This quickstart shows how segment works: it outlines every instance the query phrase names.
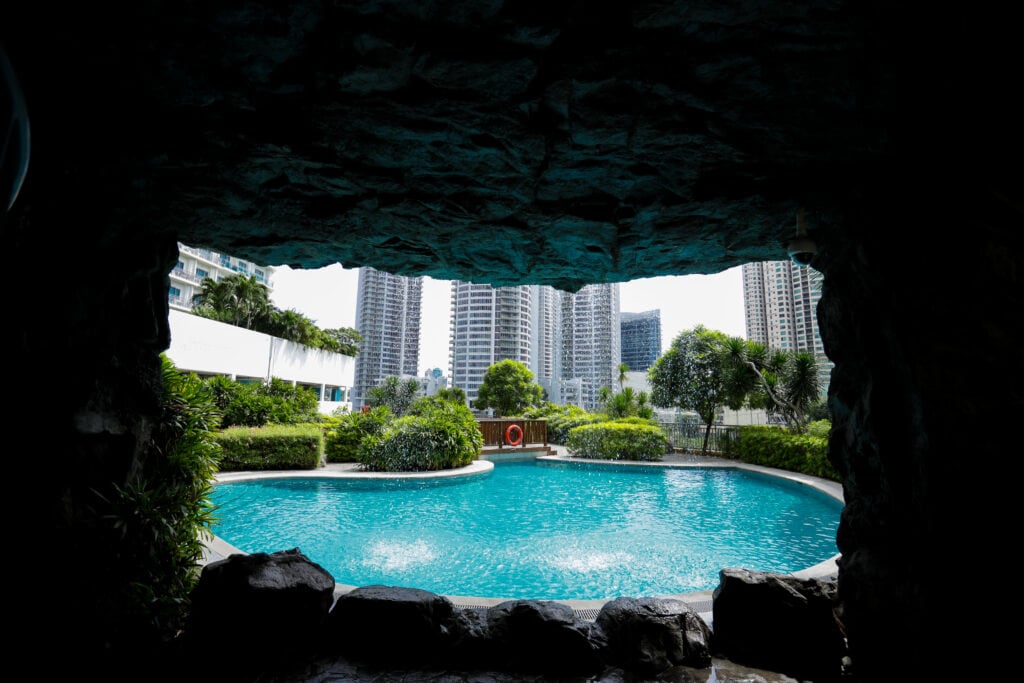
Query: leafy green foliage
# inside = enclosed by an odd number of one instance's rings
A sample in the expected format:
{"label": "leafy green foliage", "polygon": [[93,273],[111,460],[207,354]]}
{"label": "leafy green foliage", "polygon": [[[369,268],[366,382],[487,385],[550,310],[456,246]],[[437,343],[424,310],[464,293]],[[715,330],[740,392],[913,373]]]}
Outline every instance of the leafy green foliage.
{"label": "leafy green foliage", "polygon": [[382,379],[378,386],[367,389],[366,404],[373,407],[385,406],[396,416],[403,416],[408,412],[415,400],[420,390],[419,381],[415,378],[401,379],[395,376],[387,376]]}
{"label": "leafy green foliage", "polygon": [[319,422],[317,395],[307,387],[295,386],[278,378],[272,378],[269,383],[242,383],[223,376],[217,376],[205,380],[211,390],[214,401],[222,415],[222,427],[240,426],[259,427],[271,424],[294,424]]}
{"label": "leafy green foliage", "polygon": [[271,324],[271,314],[274,309],[270,301],[268,288],[251,276],[235,273],[216,280],[207,277],[202,280],[200,292],[193,297],[193,313],[198,315],[252,330],[262,331]]}
{"label": "leafy green foliage", "polygon": [[[729,382],[730,376],[724,360],[724,350],[728,338],[724,333],[709,330],[700,325],[691,330],[685,330],[677,335],[668,351],[658,358],[648,372],[648,377],[652,387],[652,402],[658,407],[677,407],[685,411],[695,411],[705,425],[713,425],[718,409],[725,405],[738,408],[742,403],[743,392],[737,390]],[[708,446],[705,438],[704,452]]]}
{"label": "leafy green foliage", "polygon": [[781,427],[757,425],[739,427],[739,437],[729,445],[729,456],[749,463],[817,476],[839,482],[839,476],[827,457],[828,439],[808,434],[798,434]]}
{"label": "leafy green foliage", "polygon": [[546,419],[548,442],[556,444],[567,444],[569,432],[572,428],[585,424],[591,424],[607,420],[604,416],[593,414],[575,405],[557,405],[550,402],[524,410],[523,417],[529,419]]}
{"label": "leafy green foliage", "polygon": [[[122,606],[109,605],[109,613],[122,615],[110,640],[124,642],[129,650],[172,640],[187,618],[188,598],[198,579],[197,567],[204,552],[204,539],[212,538],[210,530],[215,519],[210,496],[221,453],[214,436],[220,419],[207,388],[195,375],[180,373],[166,355],[160,354],[163,387],[161,419],[153,434],[153,450],[122,486],[115,486],[111,497],[99,496],[109,510],[101,519],[111,532],[100,537],[111,542],[106,551],[105,574],[96,577],[98,595],[115,596],[108,599],[123,602]],[[110,590],[97,583],[108,583]]]}
{"label": "leafy green foliage", "polygon": [[618,393],[607,396],[604,406],[606,415],[615,418],[637,416],[647,419],[652,419],[655,413],[650,403],[649,393],[643,391],[637,392],[628,386]]}
{"label": "leafy green foliage", "polygon": [[811,422],[807,425],[806,434],[810,436],[814,436],[820,438],[829,439],[831,427],[831,422],[826,419],[822,419]]}
{"label": "leafy green foliage", "polygon": [[394,417],[390,409],[385,406],[379,406],[367,412],[353,412],[342,415],[335,426],[327,429],[325,433],[325,454],[327,462],[331,463],[342,462],[357,462],[359,458],[359,447],[366,436],[380,434],[385,427]]}
{"label": "leafy green foliage", "polygon": [[541,386],[535,382],[533,374],[523,362],[507,359],[491,365],[485,372],[474,405],[479,410],[494,408],[498,416],[520,415],[527,408],[541,404],[543,393]]}
{"label": "leafy green foliage", "polygon": [[215,436],[223,452],[220,466],[223,471],[249,471],[303,469],[314,469],[322,466],[324,455],[324,434],[322,429],[315,425],[272,425],[265,427],[233,427],[222,430]]}
{"label": "leafy green foliage", "polygon": [[575,427],[569,433],[567,448],[572,456],[610,460],[651,461],[661,461],[669,450],[669,444],[667,436],[661,428],[640,418],[633,418],[622,421],[609,421]]}
{"label": "leafy green foliage", "polygon": [[407,415],[394,420],[386,426],[380,434],[365,436],[359,450],[359,458],[363,469],[374,471],[429,471],[467,466],[480,455],[483,445],[483,436],[471,411],[464,405],[443,398],[427,397],[418,400]]}
{"label": "leafy green foliage", "polygon": [[440,389],[436,392],[435,396],[442,399],[454,401],[465,405],[467,401],[467,395],[463,389],[456,387],[449,388],[444,388]]}

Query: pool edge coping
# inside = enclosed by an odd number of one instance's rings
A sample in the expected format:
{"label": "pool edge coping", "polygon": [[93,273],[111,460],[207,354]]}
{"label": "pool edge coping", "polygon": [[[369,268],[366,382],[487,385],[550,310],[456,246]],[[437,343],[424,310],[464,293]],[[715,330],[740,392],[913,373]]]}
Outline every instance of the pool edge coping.
{"label": "pool edge coping", "polygon": [[[711,456],[678,457],[660,461],[617,461],[580,458],[561,453],[557,455],[537,455],[537,460],[605,465],[649,466],[670,468],[743,469],[809,486],[844,504],[845,500],[841,484],[823,478]],[[317,470],[272,470],[217,473],[217,483],[225,483],[277,478],[402,479],[441,478],[477,475],[491,471],[495,463],[486,459],[485,451],[481,458],[462,468],[442,471],[389,473],[358,470],[358,463],[330,463]],[[687,603],[706,618],[711,611],[714,589],[701,591],[653,596],[662,599],[676,599]],[[840,553],[827,560],[787,575],[801,579],[826,579],[837,575]],[[210,539],[204,541],[205,551],[201,565],[236,554],[248,554],[213,534]],[[463,608],[485,608],[520,599],[514,598],[496,598],[440,594],[457,606]],[[586,600],[566,599],[548,599],[539,601],[566,604],[578,614],[592,614],[616,598]],[[335,583],[334,599],[354,590],[361,586]]]}

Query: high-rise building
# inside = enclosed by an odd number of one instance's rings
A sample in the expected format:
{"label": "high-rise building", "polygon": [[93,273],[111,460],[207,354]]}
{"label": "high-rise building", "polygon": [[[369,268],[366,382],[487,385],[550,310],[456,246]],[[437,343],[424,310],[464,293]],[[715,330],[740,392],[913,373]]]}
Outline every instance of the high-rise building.
{"label": "high-rise building", "polygon": [[630,371],[636,372],[648,370],[661,354],[662,344],[660,308],[637,313],[623,311],[620,315],[621,347],[621,362],[627,364]]}
{"label": "high-rise building", "polygon": [[188,246],[178,242],[179,255],[177,263],[170,273],[170,282],[168,298],[170,308],[188,312],[192,310],[193,297],[201,291],[203,280],[207,278],[218,281],[226,275],[238,274],[255,277],[256,281],[268,287],[268,296],[273,290],[271,279],[274,271],[274,267],[257,265],[251,262],[214,251]]}
{"label": "high-rise building", "polygon": [[367,391],[376,386],[387,376],[416,377],[418,373],[422,288],[423,278],[395,275],[367,267],[359,268],[355,327],[362,338],[356,358],[352,403],[355,410],[364,404]]}
{"label": "high-rise building", "polygon": [[562,362],[562,402],[577,404],[587,410],[596,410],[599,406],[599,393],[602,386],[613,389],[618,379],[618,367],[621,361],[620,299],[618,283],[588,284],[575,293],[564,293],[561,298],[562,310],[561,320],[562,326],[561,352]]}
{"label": "high-rise building", "polygon": [[543,387],[548,402],[561,403],[560,380],[562,374],[561,339],[561,315],[562,297],[567,294],[548,285],[532,285],[531,355],[530,369],[534,373],[535,381]]}
{"label": "high-rise building", "polygon": [[817,322],[816,309],[821,296],[822,274],[808,266],[802,266],[790,261],[751,262],[742,266],[742,272],[747,340],[760,342],[772,349],[798,351],[812,353],[816,359],[821,396],[826,396],[833,364],[825,354]]}
{"label": "high-rise building", "polygon": [[451,386],[463,389],[471,406],[475,401],[486,370],[495,363],[509,359],[531,366],[531,323],[532,291],[529,285],[495,288],[488,284],[478,284],[454,280],[451,284],[451,364],[450,368]]}

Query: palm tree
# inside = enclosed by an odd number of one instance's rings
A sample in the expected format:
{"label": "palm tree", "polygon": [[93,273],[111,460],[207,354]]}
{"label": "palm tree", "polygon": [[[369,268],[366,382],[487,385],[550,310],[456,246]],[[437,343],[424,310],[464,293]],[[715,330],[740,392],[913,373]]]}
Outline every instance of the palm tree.
{"label": "palm tree", "polygon": [[804,352],[769,350],[763,345],[734,337],[728,340],[724,349],[724,359],[728,369],[727,393],[729,398],[726,404],[735,409],[746,399],[749,404],[763,407],[767,412],[780,415],[791,429],[797,432],[803,432],[806,426],[806,414],[811,404],[819,395],[816,361],[813,355]]}
{"label": "palm tree", "polygon": [[620,385],[620,391],[624,389],[624,384],[627,378],[630,368],[627,363],[621,362],[618,366],[618,381]]}
{"label": "palm tree", "polygon": [[255,276],[247,276],[239,273],[226,276],[217,281],[207,277],[202,280],[200,292],[193,297],[193,313],[248,329],[256,329],[270,318],[273,308],[270,301],[268,288],[256,280]]}

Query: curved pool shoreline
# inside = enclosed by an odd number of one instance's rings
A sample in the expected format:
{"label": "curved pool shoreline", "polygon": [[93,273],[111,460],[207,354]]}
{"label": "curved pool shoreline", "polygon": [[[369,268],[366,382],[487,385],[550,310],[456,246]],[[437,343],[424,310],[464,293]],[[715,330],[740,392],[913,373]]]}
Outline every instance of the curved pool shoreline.
{"label": "curved pool shoreline", "polygon": [[[495,460],[534,459],[546,461],[584,463],[596,466],[642,466],[646,467],[744,469],[808,486],[840,502],[845,503],[840,483],[808,475],[781,470],[716,457],[691,454],[669,454],[660,462],[607,461],[587,459],[569,456],[563,447],[552,446],[557,455],[550,455],[494,453]],[[332,463],[316,470],[279,470],[218,473],[217,483],[286,478],[363,479],[429,479],[472,476],[486,473],[493,469],[495,463],[488,459],[489,454],[486,449],[480,459],[462,468],[444,471],[391,473],[361,471],[357,463]],[[688,603],[707,619],[710,613],[713,590],[664,595],[658,597],[678,599]],[[830,559],[790,574],[801,579],[834,577],[838,570],[837,563],[839,554]],[[207,544],[202,564],[227,557],[232,554],[246,554],[215,535]],[[462,607],[485,607],[497,605],[510,598],[446,595],[456,605]],[[597,612],[609,599],[592,600],[559,600],[553,601],[568,605],[585,618],[595,616]],[[335,598],[359,586],[336,584]]]}

